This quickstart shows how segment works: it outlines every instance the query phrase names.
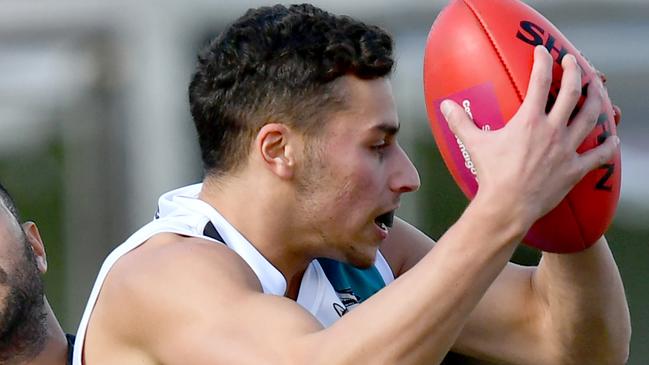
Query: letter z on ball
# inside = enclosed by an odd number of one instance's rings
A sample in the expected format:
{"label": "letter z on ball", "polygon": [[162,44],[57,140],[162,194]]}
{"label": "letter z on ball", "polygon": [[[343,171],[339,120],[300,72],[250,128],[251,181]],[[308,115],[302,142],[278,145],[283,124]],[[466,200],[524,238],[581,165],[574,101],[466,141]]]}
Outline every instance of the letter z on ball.
{"label": "letter z on ball", "polygon": [[[484,130],[500,129],[515,114],[524,99],[532,68],[534,47],[543,44],[554,58],[553,79],[547,107],[552,105],[558,94],[562,75],[561,60],[567,54],[573,54],[582,70],[583,93],[585,94],[588,83],[598,76],[595,69],[573,45],[546,19],[532,8],[516,0],[452,0],[436,19],[429,34],[425,51],[423,78],[426,104],[431,128],[442,157],[456,182],[467,197],[473,198],[477,191],[476,171],[466,147],[450,130],[438,107],[444,99],[451,99],[460,104],[477,125]],[[590,246],[605,232],[612,220],[619,197],[621,173],[619,149],[614,158],[585,176],[556,208],[536,222],[524,238],[525,243],[545,251],[561,253],[577,252]],[[611,102],[607,97],[595,128],[577,149],[580,154],[600,144],[609,136],[617,134]],[[577,107],[583,104],[583,96]]]}

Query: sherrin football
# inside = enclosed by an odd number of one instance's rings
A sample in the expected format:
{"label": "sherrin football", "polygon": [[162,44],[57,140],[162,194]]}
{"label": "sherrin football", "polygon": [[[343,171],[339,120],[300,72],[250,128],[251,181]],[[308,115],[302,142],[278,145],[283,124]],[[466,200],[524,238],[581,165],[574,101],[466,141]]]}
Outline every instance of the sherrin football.
{"label": "sherrin football", "polygon": [[[473,199],[478,188],[473,164],[465,146],[450,130],[439,108],[443,100],[450,99],[462,105],[475,124],[484,130],[495,130],[503,127],[519,108],[525,96],[533,62],[534,47],[543,44],[554,58],[553,79],[549,100],[549,107],[558,94],[562,72],[561,59],[567,54],[573,54],[582,70],[582,81],[584,94],[589,82],[598,76],[595,69],[552,23],[526,4],[516,0],[451,0],[438,16],[431,28],[425,49],[423,78],[426,104],[430,125],[438,147],[445,162],[455,181],[466,196]],[[590,246],[604,233],[612,221],[619,197],[621,173],[619,149],[614,158],[588,174],[575,186],[558,206],[534,224],[524,238],[524,243],[545,251],[560,253],[577,252]],[[595,128],[576,150],[581,153],[601,144],[609,135],[617,135],[612,106],[607,97]]]}

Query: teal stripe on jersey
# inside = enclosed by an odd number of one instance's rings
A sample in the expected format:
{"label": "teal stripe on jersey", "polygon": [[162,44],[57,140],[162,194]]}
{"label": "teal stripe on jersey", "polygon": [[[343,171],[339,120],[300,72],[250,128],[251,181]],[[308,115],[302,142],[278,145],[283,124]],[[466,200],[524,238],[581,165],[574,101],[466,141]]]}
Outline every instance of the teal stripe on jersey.
{"label": "teal stripe on jersey", "polygon": [[360,269],[331,259],[319,258],[318,260],[324,271],[327,277],[336,291],[340,293],[345,292],[351,289],[361,303],[362,302],[384,287],[386,286],[382,276],[374,265],[367,269]]}

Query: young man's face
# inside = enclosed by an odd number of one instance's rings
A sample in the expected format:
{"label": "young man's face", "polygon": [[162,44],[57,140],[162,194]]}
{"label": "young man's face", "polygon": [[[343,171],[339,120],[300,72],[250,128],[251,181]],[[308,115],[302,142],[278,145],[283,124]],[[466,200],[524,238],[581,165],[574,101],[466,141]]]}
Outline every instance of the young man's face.
{"label": "young man's face", "polygon": [[352,76],[346,76],[338,81],[346,94],[347,108],[334,114],[325,124],[325,130],[315,143],[305,150],[309,158],[298,176],[306,218],[310,221],[326,243],[326,256],[348,262],[359,267],[367,267],[373,263],[378,246],[387,236],[394,212],[398,208],[401,194],[417,190],[419,186],[419,176],[413,165],[396,140],[399,123],[390,83],[387,79],[362,80]]}
{"label": "young man's face", "polygon": [[44,302],[44,292],[42,278],[30,245],[17,222],[0,201],[0,363],[12,358],[23,357],[27,359],[41,349],[46,335],[43,312]]}

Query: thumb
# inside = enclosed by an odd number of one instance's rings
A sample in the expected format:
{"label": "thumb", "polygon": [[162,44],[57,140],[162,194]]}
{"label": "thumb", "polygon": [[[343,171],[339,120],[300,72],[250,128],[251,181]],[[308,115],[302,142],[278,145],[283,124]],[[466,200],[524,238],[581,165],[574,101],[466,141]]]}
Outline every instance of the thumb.
{"label": "thumb", "polygon": [[465,142],[474,138],[479,130],[478,128],[460,105],[451,100],[448,99],[441,102],[440,109],[446,120],[451,131],[458,137]]}

